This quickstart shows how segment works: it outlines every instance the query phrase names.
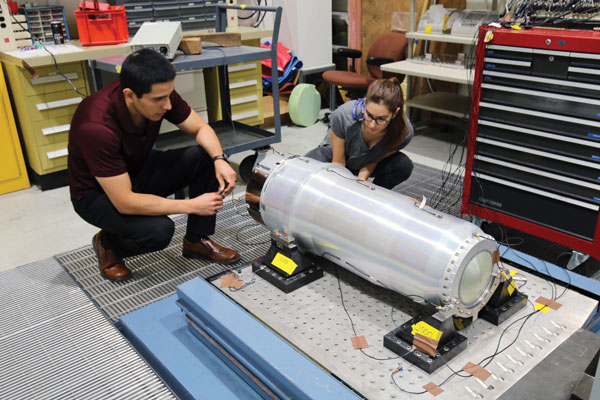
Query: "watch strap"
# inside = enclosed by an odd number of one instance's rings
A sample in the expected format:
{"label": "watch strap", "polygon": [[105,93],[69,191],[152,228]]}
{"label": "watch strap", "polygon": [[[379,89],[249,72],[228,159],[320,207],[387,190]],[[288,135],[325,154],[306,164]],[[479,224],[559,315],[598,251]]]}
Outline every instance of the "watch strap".
{"label": "watch strap", "polygon": [[211,158],[213,159],[211,160],[215,161],[219,160],[223,160],[229,163],[229,161],[226,155],[224,154],[220,154]]}

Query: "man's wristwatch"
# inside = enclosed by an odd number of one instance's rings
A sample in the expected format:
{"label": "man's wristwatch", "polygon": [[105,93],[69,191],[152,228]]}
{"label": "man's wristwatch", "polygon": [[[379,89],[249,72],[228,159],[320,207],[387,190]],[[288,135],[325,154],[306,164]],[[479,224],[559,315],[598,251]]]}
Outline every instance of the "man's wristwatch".
{"label": "man's wristwatch", "polygon": [[230,162],[225,154],[219,154],[219,155],[212,157],[212,159],[213,161],[222,160],[226,161],[228,163]]}

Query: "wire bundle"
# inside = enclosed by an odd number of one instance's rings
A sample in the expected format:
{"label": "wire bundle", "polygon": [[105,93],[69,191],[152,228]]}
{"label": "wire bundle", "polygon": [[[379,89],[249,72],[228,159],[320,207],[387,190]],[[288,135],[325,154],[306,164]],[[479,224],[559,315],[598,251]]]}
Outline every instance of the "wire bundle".
{"label": "wire bundle", "polygon": [[[248,20],[254,18],[255,18],[255,23],[251,27],[256,28],[260,26],[264,19],[267,13],[267,11],[263,11],[255,10],[248,15],[242,16],[238,16],[239,21],[240,20]],[[262,0],[257,0],[257,6],[261,6]],[[267,1],[267,0],[264,1],[264,6],[268,6]]]}
{"label": "wire bundle", "polygon": [[560,0],[556,1],[550,0],[511,0],[506,7],[506,11],[504,15],[505,20],[512,20],[525,23],[526,26],[543,26],[572,27],[580,29],[594,29],[598,24],[598,20],[595,20],[600,13],[600,1],[596,0]]}

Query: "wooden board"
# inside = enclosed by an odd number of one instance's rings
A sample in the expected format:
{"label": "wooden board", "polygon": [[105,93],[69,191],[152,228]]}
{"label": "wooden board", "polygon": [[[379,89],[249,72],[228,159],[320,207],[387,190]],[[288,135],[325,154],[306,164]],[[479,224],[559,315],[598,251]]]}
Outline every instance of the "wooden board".
{"label": "wooden board", "polygon": [[[263,111],[264,121],[260,128],[264,129],[274,127],[274,123],[273,96],[263,96]],[[280,111],[281,125],[286,125],[291,123],[291,118],[290,120],[289,113],[288,98],[285,96],[280,96]]]}
{"label": "wooden board", "polygon": [[202,54],[202,39],[199,37],[189,37],[187,38],[183,38],[179,46],[179,47],[186,55],[195,54]]}
{"label": "wooden board", "polygon": [[224,47],[241,46],[241,33],[237,32],[219,32],[215,33],[204,33],[184,34],[183,37],[184,39],[189,38],[200,38],[204,42],[208,42],[215,43]]}

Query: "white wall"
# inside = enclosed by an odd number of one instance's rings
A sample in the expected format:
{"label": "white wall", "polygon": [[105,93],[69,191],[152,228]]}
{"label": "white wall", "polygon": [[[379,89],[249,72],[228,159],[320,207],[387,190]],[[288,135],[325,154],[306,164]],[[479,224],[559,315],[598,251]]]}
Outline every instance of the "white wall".
{"label": "white wall", "polygon": [[[291,49],[294,53],[303,63],[303,69],[324,66],[332,63],[332,29],[331,20],[332,2],[327,0],[273,0],[268,2],[269,6],[281,6],[283,11],[279,39],[282,44]],[[264,29],[273,29],[274,13],[268,13],[260,27]],[[256,4],[256,0],[238,0],[238,4]],[[254,20],[239,21],[240,25],[255,24]]]}
{"label": "white wall", "polygon": [[332,31],[331,16],[332,6],[331,1],[323,0],[275,0],[275,6],[282,6],[283,12],[279,40],[289,48],[293,50],[295,55],[303,62],[303,69],[324,66],[332,63]]}

